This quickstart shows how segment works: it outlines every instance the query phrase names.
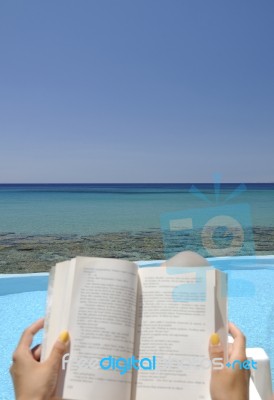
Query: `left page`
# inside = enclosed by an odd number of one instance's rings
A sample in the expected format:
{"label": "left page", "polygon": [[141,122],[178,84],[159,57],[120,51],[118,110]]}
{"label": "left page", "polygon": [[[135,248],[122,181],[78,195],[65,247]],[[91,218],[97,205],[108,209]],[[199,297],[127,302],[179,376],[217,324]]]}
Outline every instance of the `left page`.
{"label": "left page", "polygon": [[[134,350],[134,339],[138,275],[138,265],[123,260],[77,257],[71,267],[67,266],[67,273],[61,265],[60,272],[57,265],[55,270],[52,294],[51,309],[47,333],[45,340],[46,346],[44,356],[48,356],[53,345],[61,330],[69,330],[71,340],[69,354],[59,379],[56,396],[64,399],[75,400],[88,400],[92,398],[99,400],[107,400],[112,397],[121,400],[130,400],[131,384],[131,371],[122,375],[119,370],[111,368],[105,370],[100,367],[100,359],[111,357],[115,359],[121,357],[126,359],[131,358]],[[62,280],[68,280],[66,286],[68,291],[61,289]]]}

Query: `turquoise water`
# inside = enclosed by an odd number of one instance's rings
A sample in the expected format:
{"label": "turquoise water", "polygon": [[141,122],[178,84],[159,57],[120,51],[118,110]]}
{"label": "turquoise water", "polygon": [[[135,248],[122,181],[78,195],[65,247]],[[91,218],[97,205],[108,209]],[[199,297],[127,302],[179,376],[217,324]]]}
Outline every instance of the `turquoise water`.
{"label": "turquoise water", "polygon": [[[262,260],[240,259],[216,260],[211,262],[213,265],[227,272],[228,276],[229,296],[228,295],[229,311],[229,319],[240,327],[247,337],[247,347],[260,347],[264,348],[271,360],[272,374],[274,378],[274,327],[273,322],[274,300],[273,296],[274,288],[274,257]],[[0,339],[1,347],[0,370],[0,400],[14,400],[12,385],[8,370],[10,363],[12,353],[24,328],[40,317],[44,315],[46,296],[46,291],[29,292],[0,296],[0,316],[1,320]],[[36,339],[34,344],[41,342],[41,333]],[[245,290],[243,297],[243,287]]]}
{"label": "turquoise water", "polygon": [[237,188],[239,184],[222,184],[218,199],[218,188],[211,184],[199,184],[195,185],[206,195],[208,201],[204,200],[189,192],[191,184],[126,184],[120,185],[114,184],[67,185],[0,185],[0,233],[21,233],[33,235],[38,234],[76,234],[87,235],[105,232],[142,231],[160,228],[160,218],[163,213],[192,209],[202,209],[210,206],[226,204],[233,205],[241,203],[248,204],[251,208],[251,215],[253,226],[274,227],[274,184],[252,184],[246,185],[246,190],[230,200],[226,198]]}

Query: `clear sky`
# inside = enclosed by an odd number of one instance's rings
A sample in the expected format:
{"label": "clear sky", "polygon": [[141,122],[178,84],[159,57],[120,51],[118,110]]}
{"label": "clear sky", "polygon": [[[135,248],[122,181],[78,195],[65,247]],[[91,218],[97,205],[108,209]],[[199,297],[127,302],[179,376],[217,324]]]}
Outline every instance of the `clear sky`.
{"label": "clear sky", "polygon": [[20,0],[0,1],[0,183],[47,182],[211,182],[213,173],[221,173],[225,182],[274,182],[274,0],[84,0]]}

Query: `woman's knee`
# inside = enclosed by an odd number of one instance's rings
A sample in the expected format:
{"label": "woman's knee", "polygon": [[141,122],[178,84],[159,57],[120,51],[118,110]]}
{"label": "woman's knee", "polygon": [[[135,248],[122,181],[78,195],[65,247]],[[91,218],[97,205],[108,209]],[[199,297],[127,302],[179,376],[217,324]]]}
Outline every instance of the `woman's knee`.
{"label": "woman's knee", "polygon": [[208,261],[203,257],[197,253],[196,253],[192,251],[184,251],[177,254],[168,260],[163,264],[163,266],[184,267],[197,267],[208,266],[210,265]]}

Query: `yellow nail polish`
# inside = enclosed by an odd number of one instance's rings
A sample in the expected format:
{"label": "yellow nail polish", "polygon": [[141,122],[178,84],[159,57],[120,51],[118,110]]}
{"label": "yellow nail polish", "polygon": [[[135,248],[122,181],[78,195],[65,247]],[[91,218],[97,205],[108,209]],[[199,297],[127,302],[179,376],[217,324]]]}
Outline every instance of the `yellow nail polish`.
{"label": "yellow nail polish", "polygon": [[220,338],[218,334],[217,333],[213,333],[210,338],[210,341],[212,345],[218,345],[220,342]]}
{"label": "yellow nail polish", "polygon": [[69,335],[68,331],[62,331],[59,336],[59,340],[64,343],[68,342],[69,340]]}

